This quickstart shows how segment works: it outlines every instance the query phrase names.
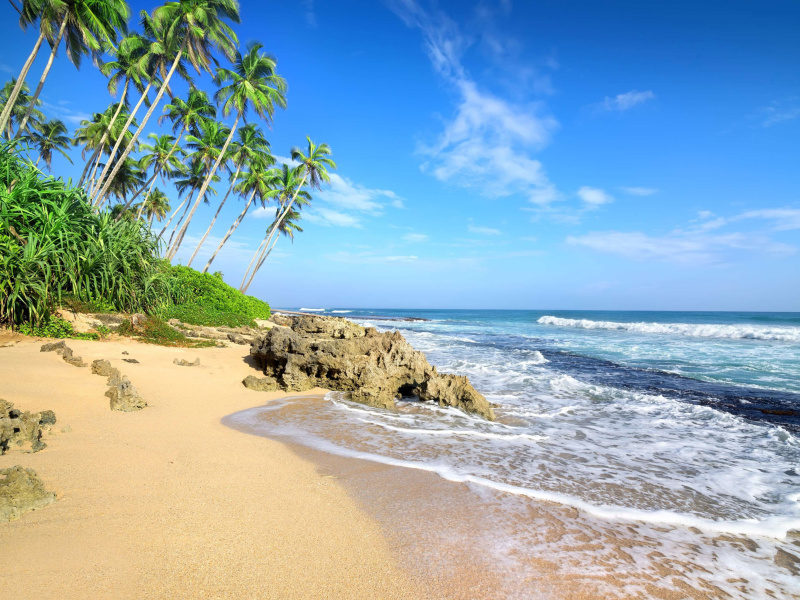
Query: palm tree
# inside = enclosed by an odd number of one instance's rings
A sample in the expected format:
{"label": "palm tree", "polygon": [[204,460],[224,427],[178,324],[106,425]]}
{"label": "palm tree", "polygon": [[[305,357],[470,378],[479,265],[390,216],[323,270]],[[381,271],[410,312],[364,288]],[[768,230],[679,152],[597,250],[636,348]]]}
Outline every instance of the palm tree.
{"label": "palm tree", "polygon": [[269,152],[269,143],[263,135],[263,131],[254,124],[248,124],[238,130],[238,138],[230,148],[230,159],[237,168],[230,180],[231,184],[222,200],[219,204],[216,212],[187,265],[191,266],[194,259],[210,233],[220,213],[237,181],[242,168],[252,160],[258,158],[263,166],[273,165],[275,160]]}
{"label": "palm tree", "polygon": [[235,186],[235,191],[240,194],[247,195],[247,201],[243,209],[232,224],[204,267],[203,272],[207,272],[219,252],[241,223],[253,201],[257,196],[263,206],[272,197],[278,194],[276,187],[280,171],[276,169],[269,169],[263,158],[255,157],[249,164],[249,169],[240,174],[239,181]]}
{"label": "palm tree", "polygon": [[[186,206],[185,210],[172,232],[169,240],[166,246],[169,248],[180,224],[185,217],[191,202],[194,193],[203,183],[207,174],[207,166],[199,156],[191,155],[189,161],[184,178],[176,180],[175,186],[178,191],[180,196],[187,195],[182,202],[181,202],[160,233],[158,237],[161,238],[180,209]],[[216,193],[212,188],[208,188],[212,194]],[[219,176],[216,176],[215,181],[219,181]]]}
{"label": "palm tree", "polygon": [[[261,253],[261,258],[255,261],[255,267],[248,279],[249,266],[242,282],[241,291],[246,291],[269,251],[271,238],[277,233],[279,225],[284,219],[295,203],[304,185],[307,180],[311,188],[320,189],[322,182],[329,182],[328,168],[336,168],[335,162],[329,158],[331,151],[330,147],[324,143],[317,145],[307,136],[307,149],[304,153],[300,148],[294,147],[291,152],[291,159],[298,163],[298,171],[302,173],[302,177],[291,200],[286,203],[282,213],[277,215],[272,227],[267,231],[267,237],[255,254]],[[252,266],[254,261],[250,261]]]}
{"label": "palm tree", "polygon": [[[144,174],[153,166],[153,174],[135,194],[129,199],[126,208],[148,187],[152,189],[159,173],[162,177],[162,182],[166,184],[165,177],[172,177],[184,171],[184,167],[180,157],[174,154],[175,146],[175,138],[167,134],[160,136],[151,132],[147,138],[153,140],[153,144],[141,144],[140,149],[146,153],[139,161],[139,166]],[[183,156],[183,151],[179,149],[179,154]]]}
{"label": "palm tree", "polygon": [[[71,62],[79,69],[83,54],[91,54],[98,58],[104,47],[116,46],[118,33],[127,34],[127,22],[130,16],[130,8],[125,0],[63,0],[57,4],[50,0],[35,0],[29,3],[33,9],[31,16],[39,18],[40,23],[44,21],[59,22],[58,34],[51,44],[52,50],[33,97],[34,102],[38,99],[62,39],[66,38],[66,52]],[[18,128],[17,135],[21,135],[24,131],[31,114],[27,114]]]}
{"label": "palm tree", "polygon": [[[91,149],[93,158],[87,161],[78,184],[88,183],[86,187],[91,188],[96,171],[102,163],[103,155],[110,155],[118,139],[123,138],[121,143],[125,143],[133,137],[129,128],[123,131],[124,124],[128,122],[129,115],[124,109],[119,114],[112,127],[111,119],[117,112],[118,105],[113,103],[102,113],[95,113],[91,120],[83,120],[74,135],[73,142],[74,146],[82,146],[82,159]],[[136,119],[131,120],[131,126],[136,126]],[[89,169],[93,169],[91,176],[87,180]]]}
{"label": "palm tree", "polygon": [[[209,177],[213,177],[228,148],[240,119],[246,118],[247,111],[250,107],[264,120],[271,124],[275,106],[285,108],[286,104],[285,96],[286,84],[284,79],[275,73],[276,62],[274,58],[261,52],[263,45],[258,43],[248,44],[247,52],[243,55],[237,51],[233,69],[218,68],[215,78],[216,85],[229,84],[220,88],[215,95],[217,102],[222,104],[223,115],[227,116],[235,109],[236,117],[219,155],[210,172]],[[198,206],[204,198],[206,184],[199,191],[192,208],[179,233],[178,244],[182,240]],[[166,257],[171,260],[177,250],[177,246]]]}
{"label": "palm tree", "polygon": [[[141,97],[135,109],[128,116],[124,130],[128,129],[133,121],[136,113],[146,95],[143,82],[148,80],[148,91],[151,84],[147,74],[146,39],[139,35],[132,35],[124,38],[120,43],[118,48],[110,50],[115,60],[100,64],[100,70],[105,76],[111,75],[108,84],[108,91],[112,96],[116,95],[120,81],[124,81],[122,92],[113,114],[90,162],[95,161],[95,167],[89,179],[94,181],[99,159],[103,150],[105,142],[113,128],[123,108],[128,106],[128,93],[131,82],[140,93]],[[109,151],[109,156],[114,157],[123,139],[118,137],[114,144],[113,150]]]}
{"label": "palm tree", "polygon": [[[228,137],[230,130],[222,123],[210,120],[202,122],[196,135],[186,135],[187,147],[192,153],[192,160],[201,163],[203,176],[208,179],[211,169],[225,158],[222,149]],[[193,204],[187,204],[184,216],[179,223],[180,227],[165,257],[168,261],[172,258],[180,246],[187,230],[184,226],[192,216],[195,210],[198,204],[199,191]],[[202,190],[206,184],[206,180],[201,180],[193,190]],[[219,180],[219,176],[214,174],[212,176]],[[197,169],[198,175],[201,170]]]}
{"label": "palm tree", "polygon": [[110,191],[111,195],[121,200],[123,204],[123,213],[127,211],[127,198],[143,185],[144,175],[136,160],[129,158],[124,161],[123,166],[117,173],[110,187]]}
{"label": "palm tree", "polygon": [[[14,104],[8,111],[9,116],[6,124],[7,134],[7,138],[11,139],[13,132],[13,127],[21,121],[27,113],[32,101],[29,92],[29,88],[27,84],[23,83],[17,91]],[[17,79],[13,78],[5,84],[0,92],[0,103],[3,103],[3,112],[8,108],[10,99],[17,83]],[[44,115],[35,107],[31,114],[35,121],[39,122],[44,120]],[[42,100],[37,100],[35,106],[42,105]]]}
{"label": "palm tree", "polygon": [[159,188],[154,188],[147,196],[137,207],[137,218],[144,214],[147,218],[148,224],[152,226],[153,219],[156,218],[161,221],[171,209],[168,198]]}
{"label": "palm tree", "polygon": [[[134,143],[138,138],[169,85],[171,79],[185,55],[198,72],[205,70],[209,72],[212,60],[211,49],[216,48],[232,59],[237,41],[235,34],[225,20],[239,23],[238,1],[234,0],[178,0],[169,2],[154,10],[150,19],[143,10],[142,15],[146,33],[154,39],[153,47],[163,51],[162,56],[174,55],[170,68],[162,78],[162,83],[156,96],[134,136]],[[108,189],[107,181],[97,196],[97,203],[101,202]],[[124,160],[132,149],[132,144],[124,151],[120,160]]]}
{"label": "palm tree", "polygon": [[[22,10],[17,9],[20,14],[19,25],[24,30],[39,19],[40,24],[39,33],[35,44],[18,77],[13,79],[13,83],[6,95],[6,104],[0,115],[0,134],[7,129],[11,115],[11,111],[17,104],[17,98],[24,85],[28,73],[44,40],[53,38],[52,25],[52,19],[40,19],[40,15],[51,14],[56,6],[60,4],[61,0],[39,0],[36,2],[24,1]],[[26,92],[29,92],[29,87],[26,87]],[[12,137],[9,132],[8,138]],[[20,118],[24,117],[24,113]]]}
{"label": "palm tree", "polygon": [[71,164],[71,160],[65,149],[70,147],[70,139],[67,135],[67,128],[62,121],[56,119],[52,119],[43,123],[37,125],[37,129],[32,132],[27,136],[33,146],[37,149],[39,156],[36,162],[36,167],[43,158],[46,166],[50,172],[52,160],[53,151],[57,151],[63,155]]}

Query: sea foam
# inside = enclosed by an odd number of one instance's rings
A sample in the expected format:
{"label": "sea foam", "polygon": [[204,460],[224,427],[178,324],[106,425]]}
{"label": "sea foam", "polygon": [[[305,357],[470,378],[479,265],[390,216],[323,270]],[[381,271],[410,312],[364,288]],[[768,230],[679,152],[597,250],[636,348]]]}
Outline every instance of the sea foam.
{"label": "sea foam", "polygon": [[752,325],[706,324],[629,322],[597,321],[585,319],[573,319],[550,316],[544,316],[537,320],[538,324],[585,329],[624,331],[646,334],[674,334],[693,337],[710,338],[766,340],[800,343],[800,327],[776,327]]}

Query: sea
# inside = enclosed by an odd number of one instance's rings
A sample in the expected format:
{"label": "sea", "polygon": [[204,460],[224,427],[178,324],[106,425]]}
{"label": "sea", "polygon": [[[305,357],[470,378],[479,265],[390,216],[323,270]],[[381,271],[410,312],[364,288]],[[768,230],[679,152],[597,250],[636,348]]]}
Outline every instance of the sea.
{"label": "sea", "polygon": [[495,407],[496,423],[411,398],[400,399],[394,412],[350,402],[344,393],[331,393],[315,402],[313,413],[298,408],[307,398],[291,399],[235,415],[239,423],[255,432],[331,454],[426,474],[471,490],[494,522],[481,528],[478,552],[516,576],[501,597],[549,597],[536,582],[536,569],[542,565],[600,597],[741,598],[800,598],[800,313],[361,309],[300,307],[307,313],[344,317],[382,331],[397,330],[441,372],[465,375]]}

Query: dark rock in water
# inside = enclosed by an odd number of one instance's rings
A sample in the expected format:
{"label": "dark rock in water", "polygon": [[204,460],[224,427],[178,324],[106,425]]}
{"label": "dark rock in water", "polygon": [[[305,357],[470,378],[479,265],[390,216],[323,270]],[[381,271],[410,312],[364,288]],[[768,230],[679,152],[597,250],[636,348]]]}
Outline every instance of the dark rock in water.
{"label": "dark rock in water", "polygon": [[382,408],[394,408],[395,397],[418,395],[422,400],[435,401],[441,406],[452,406],[494,420],[494,413],[490,404],[469,383],[466,377],[439,374],[427,361],[423,353],[413,349],[398,331],[379,334],[374,328],[366,329],[345,319],[313,316],[291,316],[277,315],[272,319],[277,325],[253,342],[250,355],[263,368],[264,374],[275,379],[281,389],[288,391],[302,391],[317,387],[350,392],[354,401]]}
{"label": "dark rock in water", "polygon": [[249,374],[242,382],[245,387],[254,391],[269,392],[279,390],[278,382],[272,377],[268,377],[259,378]]}
{"label": "dark rock in water", "polygon": [[39,352],[54,352],[62,357],[63,360],[69,364],[78,367],[84,367],[89,366],[84,362],[83,362],[81,357],[74,356],[72,349],[69,348],[63,340],[55,343],[50,343],[42,345]]}
{"label": "dark rock in water", "polygon": [[172,360],[174,364],[181,366],[188,366],[186,367],[199,366],[200,364],[200,359],[196,358],[194,361],[190,362],[185,359],[176,359]]}
{"label": "dark rock in water", "polygon": [[4,454],[13,446],[23,448],[27,447],[33,453],[46,447],[45,443],[41,441],[42,429],[47,429],[56,422],[56,417],[53,411],[48,410],[37,413],[24,412],[14,408],[12,403],[0,399],[0,454]]}
{"label": "dark rock in water", "polygon": [[110,409],[125,412],[131,412],[143,409],[147,406],[147,402],[140,396],[135,388],[127,378],[123,376],[117,384],[111,385],[105,395],[110,398]]}
{"label": "dark rock in water", "polygon": [[10,468],[0,469],[0,522],[6,522],[19,518],[23,513],[41,508],[55,502],[55,494],[48,492],[34,470],[24,468],[20,466],[15,466]]}

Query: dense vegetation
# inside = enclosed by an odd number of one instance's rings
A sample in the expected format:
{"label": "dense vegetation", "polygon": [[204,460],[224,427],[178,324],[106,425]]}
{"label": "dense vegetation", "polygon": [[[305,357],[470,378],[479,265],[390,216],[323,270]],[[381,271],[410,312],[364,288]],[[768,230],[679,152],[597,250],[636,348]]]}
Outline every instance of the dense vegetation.
{"label": "dense vegetation", "polygon": [[[271,127],[276,108],[286,109],[287,84],[277,71],[277,60],[256,41],[241,49],[233,27],[241,21],[237,0],[172,0],[138,16],[140,31],[131,30],[132,14],[126,0],[17,0],[9,3],[18,12],[20,28],[35,34],[32,50],[17,75],[0,89],[0,324],[68,335],[67,326],[50,316],[62,303],[77,308],[146,313],[165,320],[175,318],[193,324],[237,326],[270,316],[268,304],[244,295],[280,238],[300,233],[301,210],[313,200],[309,191],[330,180],[327,170],[336,167],[327,144],[316,144],[308,137],[306,146],[290,150],[291,164],[278,164],[262,129],[252,115]],[[60,47],[77,68],[85,57],[108,79],[108,93],[118,98],[82,122],[72,135],[64,123],[46,116],[41,94]],[[207,271],[252,207],[273,205],[275,213],[236,291]],[[238,198],[245,204],[204,266],[202,274],[189,269],[220,218],[225,202]],[[222,187],[216,211],[185,267],[172,266],[202,203],[210,203]],[[50,171],[58,154],[83,167],[76,184],[45,175],[39,169]],[[32,71],[38,55],[50,54],[33,92]],[[205,73],[212,76],[213,89],[204,92],[195,80]],[[171,184],[179,201],[169,203]],[[142,136],[158,122],[158,132]],[[70,149],[80,149],[80,160]]]}

